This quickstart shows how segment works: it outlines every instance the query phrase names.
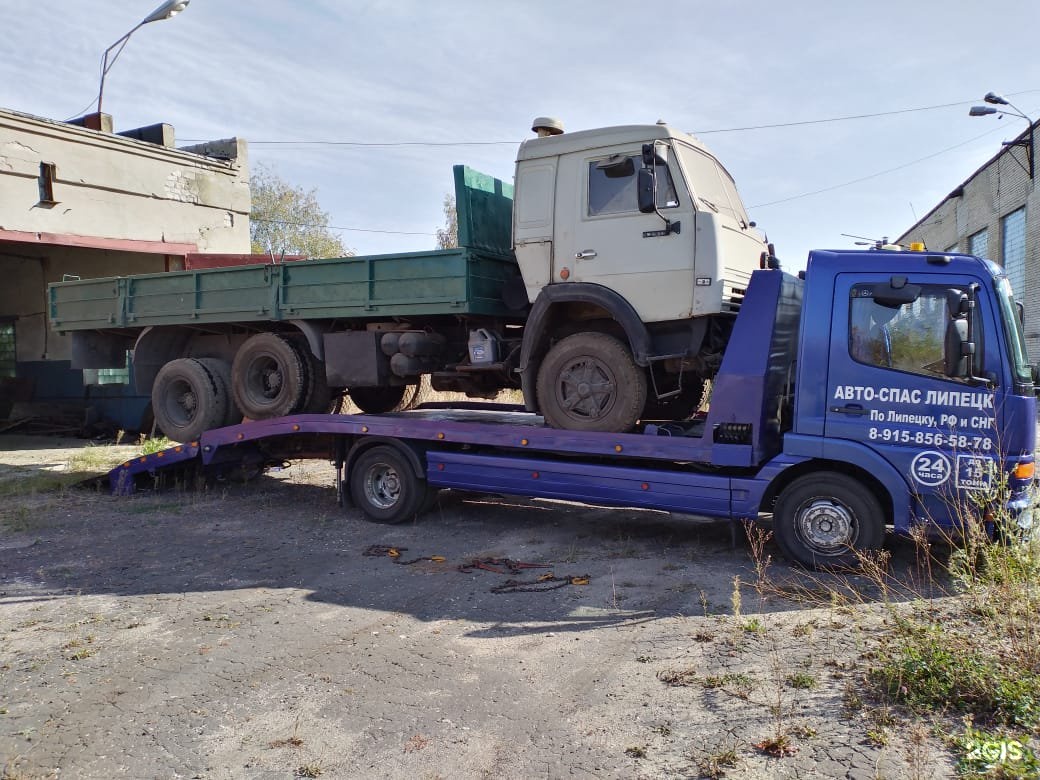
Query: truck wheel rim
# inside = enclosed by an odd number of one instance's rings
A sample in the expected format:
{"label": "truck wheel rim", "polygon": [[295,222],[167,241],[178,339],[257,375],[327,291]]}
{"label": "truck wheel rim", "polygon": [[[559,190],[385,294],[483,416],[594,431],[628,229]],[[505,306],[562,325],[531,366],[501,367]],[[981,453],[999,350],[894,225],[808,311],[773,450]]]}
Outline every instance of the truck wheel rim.
{"label": "truck wheel rim", "polygon": [[855,543],[856,529],[854,515],[843,505],[827,499],[817,498],[802,505],[797,513],[796,530],[802,541],[809,547],[818,552],[831,555],[847,551]]}
{"label": "truck wheel rim", "polygon": [[605,363],[593,357],[583,357],[573,361],[560,373],[557,385],[557,396],[562,408],[573,417],[588,419],[598,419],[607,413],[614,401],[616,393],[616,386],[613,373]]}
{"label": "truck wheel rim", "polygon": [[247,373],[249,390],[256,399],[263,401],[273,401],[277,399],[282,390],[283,382],[281,367],[278,362],[270,358],[264,357],[253,361]]}
{"label": "truck wheel rim", "polygon": [[366,474],[365,485],[365,493],[367,501],[373,506],[382,509],[390,509],[399,501],[401,493],[401,481],[399,475],[395,469],[386,464],[376,464],[370,468]]}
{"label": "truck wheel rim", "polygon": [[167,397],[168,401],[165,405],[167,415],[178,425],[186,425],[192,422],[198,409],[198,398],[194,389],[188,382],[178,381],[173,384]]}

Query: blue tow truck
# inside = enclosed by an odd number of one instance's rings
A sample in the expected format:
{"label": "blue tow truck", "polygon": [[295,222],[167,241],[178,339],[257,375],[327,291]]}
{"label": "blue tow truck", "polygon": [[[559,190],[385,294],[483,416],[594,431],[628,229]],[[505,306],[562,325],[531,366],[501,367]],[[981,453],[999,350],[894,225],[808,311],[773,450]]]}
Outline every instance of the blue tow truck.
{"label": "blue tow truck", "polygon": [[108,475],[114,492],[132,491],[135,480],[190,466],[215,474],[259,473],[264,467],[299,458],[323,458],[335,463],[338,498],[352,501],[370,520],[392,524],[420,515],[438,489],[451,488],[662,510],[737,520],[771,518],[776,540],[789,559],[814,568],[855,564],[857,554],[880,548],[887,528],[903,534],[922,524],[952,530],[969,518],[982,523],[1001,517],[1026,529],[1032,526],[1037,370],[1026,361],[1021,313],[1002,268],[987,260],[948,252],[813,251],[798,277],[770,267],[753,272],[712,387],[710,409],[682,422],[643,420],[631,434],[554,429],[521,407],[431,408],[386,415],[301,414],[209,430],[194,441],[124,463]]}

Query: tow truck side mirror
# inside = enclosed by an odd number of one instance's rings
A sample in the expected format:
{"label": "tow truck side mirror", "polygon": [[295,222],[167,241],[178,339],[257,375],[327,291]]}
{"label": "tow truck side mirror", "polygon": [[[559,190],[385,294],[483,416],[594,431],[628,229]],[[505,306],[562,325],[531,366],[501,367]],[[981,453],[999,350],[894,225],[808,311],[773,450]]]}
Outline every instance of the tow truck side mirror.
{"label": "tow truck side mirror", "polygon": [[653,170],[649,168],[642,168],[638,171],[637,180],[637,198],[638,208],[641,213],[654,213],[656,210],[655,198],[656,188],[655,176]]}

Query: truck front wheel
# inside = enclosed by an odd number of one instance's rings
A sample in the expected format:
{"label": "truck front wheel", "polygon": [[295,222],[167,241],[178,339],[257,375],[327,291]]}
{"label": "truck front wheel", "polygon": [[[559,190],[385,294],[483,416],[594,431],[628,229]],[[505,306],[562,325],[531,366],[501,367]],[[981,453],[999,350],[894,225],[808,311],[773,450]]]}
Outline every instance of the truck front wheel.
{"label": "truck front wheel", "polygon": [[252,419],[264,419],[282,416],[298,412],[307,401],[308,375],[304,358],[289,339],[274,333],[260,333],[249,338],[237,352],[231,369],[234,400],[245,416]]}
{"label": "truck front wheel", "polygon": [[352,501],[372,522],[394,524],[413,519],[422,512],[427,500],[428,486],[425,480],[416,476],[407,458],[391,446],[375,446],[359,455],[351,467],[349,483]]}
{"label": "truck front wheel", "polygon": [[786,556],[793,561],[812,568],[844,568],[858,565],[862,554],[879,550],[883,541],[885,516],[878,498],[859,481],[847,475],[834,472],[823,472],[804,475],[796,479],[781,492],[774,511],[773,528],[776,541]]}
{"label": "truck front wheel", "polygon": [[213,375],[201,361],[189,358],[180,358],[169,362],[159,370],[152,388],[152,407],[156,423],[165,435],[174,441],[185,442],[196,440],[206,430],[223,426],[228,413],[229,398],[222,381]]}
{"label": "truck front wheel", "polygon": [[629,350],[618,339],[606,334],[594,332],[582,332],[564,338],[551,348],[538,370],[536,389],[541,413],[551,427],[563,429],[585,431],[622,432],[630,430],[641,416],[646,399],[646,374],[635,363]]}

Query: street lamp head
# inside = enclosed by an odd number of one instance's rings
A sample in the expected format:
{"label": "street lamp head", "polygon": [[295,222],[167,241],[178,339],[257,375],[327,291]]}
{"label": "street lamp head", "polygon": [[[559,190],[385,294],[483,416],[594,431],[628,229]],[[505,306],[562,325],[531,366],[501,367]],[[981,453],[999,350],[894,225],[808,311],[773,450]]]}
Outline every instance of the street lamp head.
{"label": "street lamp head", "polygon": [[97,113],[101,114],[105,80],[106,76],[134,32],[144,25],[153,22],[169,19],[181,12],[188,6],[190,0],[166,0],[162,4],[107,49],[103,55],[101,65],[101,78],[97,102]]}
{"label": "street lamp head", "polygon": [[984,96],[984,101],[987,103],[999,105],[1009,105],[1008,101],[1000,95],[991,91]]}
{"label": "street lamp head", "polygon": [[181,12],[188,6],[190,0],[167,0],[141,21],[141,25],[157,21],[169,19]]}
{"label": "street lamp head", "polygon": [[993,108],[989,106],[972,106],[969,111],[969,116],[981,116],[999,113],[998,109]]}

